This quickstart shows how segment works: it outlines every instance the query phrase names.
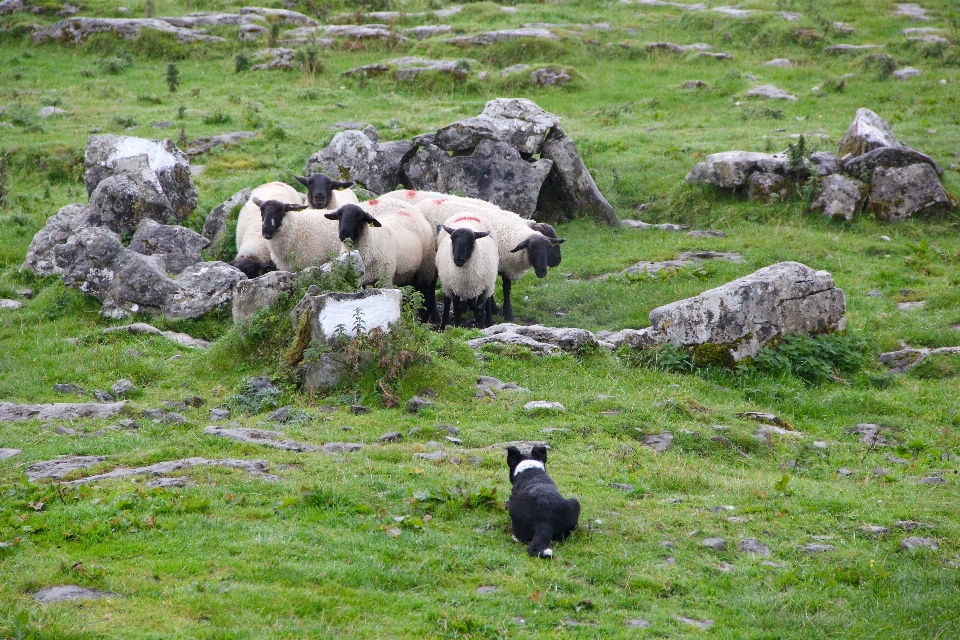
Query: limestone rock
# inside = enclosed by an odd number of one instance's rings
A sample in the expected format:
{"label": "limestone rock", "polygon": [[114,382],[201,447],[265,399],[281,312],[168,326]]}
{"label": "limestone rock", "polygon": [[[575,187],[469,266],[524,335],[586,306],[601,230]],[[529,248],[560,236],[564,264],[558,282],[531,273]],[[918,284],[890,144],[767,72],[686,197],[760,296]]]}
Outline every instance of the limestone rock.
{"label": "limestone rock", "polygon": [[380,143],[360,131],[350,130],[337,133],[329,145],[309,158],[306,167],[308,173],[324,172],[335,179],[353,180],[360,186],[375,193],[380,194],[396,189],[398,184],[403,184],[402,171],[402,164],[406,157],[413,152],[414,146],[412,142],[404,140],[394,142]]}
{"label": "limestone rock", "polygon": [[237,12],[242,16],[256,15],[268,19],[274,19],[285,25],[312,26],[316,26],[317,22],[312,18],[302,13],[286,9],[269,8],[248,6],[242,8]]}
{"label": "limestone rock", "polygon": [[48,604],[65,601],[86,600],[93,600],[118,597],[117,594],[74,585],[63,585],[51,587],[35,592],[32,596],[41,604]]}
{"label": "limestone rock", "polygon": [[901,81],[916,77],[921,75],[921,71],[913,67],[905,67],[905,68],[894,71],[893,75],[896,79]]}
{"label": "limestone rock", "polygon": [[519,150],[523,154],[535,154],[540,152],[542,144],[550,131],[559,124],[559,118],[544,110],[531,100],[519,98],[514,99],[498,98],[486,103],[484,110],[477,116],[442,127],[437,131],[433,144],[443,150],[456,153],[474,149],[484,140],[507,143]]}
{"label": "limestone rock", "polygon": [[0,422],[9,422],[27,420],[74,420],[82,418],[111,418],[121,413],[127,405],[126,401],[105,404],[101,403],[60,403],[31,405],[0,402]]}
{"label": "limestone rock", "polygon": [[469,155],[450,156],[435,146],[429,145],[421,150],[403,167],[414,189],[449,193],[460,192],[469,197],[482,199],[527,218],[531,217],[535,212],[541,187],[554,164],[546,158],[532,162],[526,162],[511,144],[482,139]]}
{"label": "limestone rock", "polygon": [[188,267],[173,281],[176,288],[173,293],[163,304],[162,311],[165,316],[175,319],[197,318],[217,308],[230,302],[234,287],[246,278],[244,274],[229,264],[222,262],[201,262]]}
{"label": "limestone rock", "polygon": [[798,550],[802,552],[811,554],[816,553],[830,552],[835,550],[835,546],[816,543],[810,543],[799,547]]}
{"label": "limestone rock", "polygon": [[747,98],[779,99],[796,101],[796,97],[789,93],[772,85],[759,85],[750,90],[746,95]]}
{"label": "limestone rock", "polygon": [[906,17],[916,21],[928,21],[932,19],[926,15],[925,9],[918,4],[914,3],[898,3],[894,12],[894,16],[901,17]]}
{"label": "limestone rock", "polygon": [[128,248],[143,255],[154,255],[162,258],[162,264],[167,272],[179,274],[188,267],[203,261],[201,250],[211,244],[209,240],[192,230],[185,227],[172,225],[163,225],[152,219],[144,218],[140,222]]}
{"label": "limestone rock", "polygon": [[727,543],[725,539],[721,537],[710,537],[702,540],[701,545],[707,548],[718,551],[726,551]]}
{"label": "limestone rock", "polygon": [[841,164],[839,158],[835,155],[829,152],[818,151],[811,154],[809,159],[812,165],[813,170],[818,176],[823,177],[841,172]]}
{"label": "limestone rock", "polygon": [[788,200],[796,182],[785,175],[775,173],[755,172],[749,176],[747,183],[747,195],[750,200],[765,202],[784,202]]}
{"label": "limestone rock", "polygon": [[78,469],[87,468],[95,466],[107,458],[101,456],[73,456],[47,461],[37,462],[26,468],[28,479],[32,482],[41,479],[59,479]]}
{"label": "limestone rock", "polygon": [[685,53],[691,51],[703,52],[712,50],[714,48],[710,45],[705,43],[698,43],[687,45],[681,45],[670,42],[662,41],[660,42],[648,43],[643,47],[648,51],[666,51],[672,53]]}
{"label": "limestone rock", "polygon": [[137,388],[130,380],[124,379],[119,379],[111,387],[111,393],[115,396],[122,397],[131,393],[137,390]]}
{"label": "limestone rock", "polygon": [[164,20],[151,18],[132,19],[128,18],[112,18],[72,17],[35,32],[32,36],[33,43],[57,42],[74,44],[81,42],[93,35],[106,32],[114,33],[125,39],[132,39],[137,37],[143,29],[147,29],[172,34],[180,42],[224,42],[223,38],[208,35],[191,29],[175,26]]}
{"label": "limestone rock", "polygon": [[241,281],[236,286],[232,301],[232,315],[234,323],[240,323],[248,321],[258,310],[272,306],[282,293],[290,293],[297,278],[296,274],[286,271],[272,271],[258,277]]}
{"label": "limestone rock", "polygon": [[203,429],[206,434],[230,439],[242,442],[266,446],[290,451],[307,452],[320,450],[319,446],[283,439],[283,433],[259,429],[245,428],[223,428],[211,425]]}
{"label": "limestone rock", "polygon": [[520,325],[509,323],[500,323],[487,328],[482,331],[486,338],[480,338],[468,341],[469,346],[476,348],[489,342],[501,341],[502,338],[511,335],[517,335],[529,338],[540,343],[549,345],[562,350],[572,352],[597,343],[596,337],[589,331],[577,328],[561,328],[547,327],[540,325]]}
{"label": "limestone rock", "polygon": [[651,434],[643,436],[641,439],[642,444],[649,447],[659,454],[669,449],[672,445],[674,438],[673,433],[666,431],[659,434]]}
{"label": "limestone rock", "polygon": [[456,60],[436,60],[417,57],[404,57],[381,63],[370,64],[345,71],[342,75],[363,75],[367,77],[376,76],[392,71],[396,80],[406,82],[412,82],[421,74],[427,72],[434,72],[448,75],[459,80],[465,78],[469,75],[469,67]]}
{"label": "limestone rock", "polygon": [[0,460],[7,459],[17,455],[23,451],[15,448],[0,448]]}
{"label": "limestone rock", "polygon": [[867,185],[860,181],[840,174],[829,175],[822,181],[822,193],[811,206],[812,210],[822,213],[826,217],[838,220],[852,220],[861,210],[867,195]]}
{"label": "limestone rock", "polygon": [[309,291],[291,313],[294,326],[299,326],[301,315],[308,312],[309,316],[311,342],[333,346],[339,338],[353,339],[357,334],[357,317],[361,319],[361,331],[368,333],[376,328],[389,332],[392,326],[400,320],[402,301],[402,292],[398,289],[380,289],[370,288],[358,293],[328,293],[318,295]]}
{"label": "limestone rock", "polygon": [[847,159],[843,163],[843,169],[850,175],[867,179],[876,167],[901,168],[916,164],[927,164],[931,166],[939,177],[943,174],[942,169],[931,157],[904,145],[893,147],[880,147],[859,156]]}
{"label": "limestone rock", "polygon": [[153,326],[146,323],[132,323],[132,324],[113,327],[109,327],[103,330],[104,335],[116,332],[125,332],[133,334],[138,334],[157,335],[165,338],[187,347],[204,350],[211,346],[209,342],[201,339],[195,338],[183,333],[168,331],[163,331]]}
{"label": "limestone rock", "polygon": [[349,453],[357,451],[363,448],[363,445],[358,443],[351,443],[333,442],[323,445],[322,450],[325,453],[329,455],[343,453]]}
{"label": "limestone rock", "polygon": [[708,155],[704,162],[697,164],[686,177],[687,182],[700,183],[709,183],[721,188],[737,188],[746,186],[750,175],[755,172],[772,173],[784,175],[791,171],[788,157],[785,153],[777,154],[772,154],[738,151],[732,151]]}
{"label": "limestone rock", "polygon": [[419,413],[422,409],[430,407],[434,404],[431,400],[420,396],[415,396],[407,402],[405,406],[407,413]]}
{"label": "limestone rock", "polygon": [[246,187],[212,209],[205,219],[201,235],[210,241],[210,246],[215,249],[219,248],[227,228],[227,219],[235,208],[244,204],[249,200],[252,188]]}
{"label": "limestone rock", "polygon": [[453,28],[451,25],[422,25],[416,27],[401,29],[400,34],[405,37],[417,40],[423,40],[441,34],[446,34],[452,32]]}
{"label": "limestone rock", "polygon": [[278,70],[289,70],[293,68],[296,54],[295,50],[288,48],[279,47],[277,48],[270,48],[257,51],[251,57],[255,60],[266,60],[250,67],[251,71]]}
{"label": "limestone rock", "polygon": [[554,40],[559,38],[549,30],[540,28],[519,28],[517,29],[508,29],[482,33],[474,36],[458,36],[445,39],[445,43],[458,46],[469,46],[474,45],[487,46],[497,42],[504,42],[517,39],[537,38],[541,39]]}
{"label": "limestone rock", "polygon": [[788,59],[784,58],[778,58],[767,61],[760,66],[768,66],[773,67],[788,68],[793,66],[792,62]]}
{"label": "limestone rock", "polygon": [[773,338],[796,333],[808,335],[841,330],[845,327],[845,302],[843,292],[834,286],[832,277],[827,271],[817,271],[797,262],[783,262],[765,268],[694,297],[659,307],[650,313],[652,329],[659,340],[668,340],[678,346],[693,347],[710,344],[719,346],[735,361],[755,355],[764,344]]}
{"label": "limestone rock", "polygon": [[531,72],[529,78],[532,85],[540,87],[561,86],[570,82],[572,78],[566,70],[549,67],[542,67]]}
{"label": "limestone rock", "polygon": [[69,204],[60,209],[58,213],[48,218],[45,227],[35,234],[28,249],[25,260],[25,266],[39,276],[62,274],[63,270],[57,266],[53,251],[56,246],[65,243],[73,233],[83,227],[90,225],[91,211],[90,206],[83,204]]}
{"label": "limestone rock", "polygon": [[739,550],[744,553],[757,554],[763,556],[771,556],[771,551],[769,547],[758,540],[754,538],[747,538],[742,540],[739,545]]}
{"label": "limestone rock", "polygon": [[901,146],[888,123],[873,111],[865,108],[857,109],[855,117],[840,143],[838,154],[842,157],[849,153],[855,156],[860,156],[868,152],[881,147],[897,147]]}
{"label": "limestone rock", "polygon": [[[325,352],[319,354],[316,361],[301,366],[298,370],[298,375],[302,382],[304,391],[309,394],[322,394],[340,385],[353,371],[351,362],[345,353],[338,352]],[[372,360],[372,354],[360,354],[361,366]]]}
{"label": "limestone rock", "polygon": [[524,410],[530,413],[539,412],[565,412],[565,408],[561,403],[553,401],[529,401],[524,406]]}
{"label": "limestone rock", "polygon": [[256,137],[257,133],[244,131],[239,131],[198,138],[189,142],[184,151],[190,158],[206,153],[219,146],[234,146],[239,144],[243,141]]}
{"label": "limestone rock", "polygon": [[868,210],[879,219],[890,222],[904,219],[917,215],[931,215],[947,211],[952,207],[952,203],[943,188],[934,169],[928,164],[915,164],[900,168],[875,167],[871,176]]}
{"label": "limestone rock", "polygon": [[860,45],[842,44],[832,45],[824,48],[824,52],[836,54],[855,53],[863,51],[867,51],[883,47],[883,45],[867,44]]}
{"label": "limestone rock", "polygon": [[537,205],[537,219],[543,221],[562,221],[582,215],[587,215],[613,226],[619,225],[619,220],[613,208],[600,192],[595,183],[593,178],[581,159],[574,143],[559,126],[553,125],[542,144],[541,158],[552,161],[552,167],[540,189]]}
{"label": "limestone rock", "polygon": [[143,475],[156,477],[166,475],[187,468],[198,466],[218,466],[242,469],[251,475],[270,481],[278,480],[278,477],[269,473],[269,463],[264,460],[211,459],[197,457],[156,463],[141,467],[129,468],[121,467],[105,473],[78,479],[63,484],[72,485],[80,485],[112,479],[124,478]]}
{"label": "limestone rock", "polygon": [[909,537],[900,542],[900,549],[911,551],[921,548],[928,548],[934,550],[938,550],[939,546],[938,542],[932,538]]}

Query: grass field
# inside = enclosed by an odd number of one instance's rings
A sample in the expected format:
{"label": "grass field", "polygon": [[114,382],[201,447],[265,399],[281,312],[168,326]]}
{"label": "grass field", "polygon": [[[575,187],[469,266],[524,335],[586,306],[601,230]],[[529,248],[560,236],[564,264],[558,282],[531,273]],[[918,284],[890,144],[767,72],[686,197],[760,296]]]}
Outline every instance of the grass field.
{"label": "grass field", "polygon": [[[942,164],[947,192],[959,196],[960,114],[960,14],[949,0],[924,0],[930,23],[897,16],[887,0],[748,0],[737,6],[760,11],[741,19],[710,11],[592,1],[525,4],[468,3],[452,18],[401,18],[395,25],[450,24],[463,35],[528,23],[609,24],[610,30],[554,27],[560,40],[456,49],[437,38],[408,42],[344,44],[320,50],[320,71],[236,71],[238,57],[266,45],[238,42],[235,27],[213,28],[227,43],[187,45],[146,33],[129,42],[103,35],[81,45],[32,45],[26,24],[54,24],[57,11],[0,15],[0,135],[6,170],[0,173],[0,299],[35,289],[20,311],[0,311],[0,402],[72,402],[52,386],[70,381],[92,391],[126,377],[138,385],[128,411],[140,428],[99,432],[118,420],[4,423],[0,444],[23,452],[0,462],[0,638],[314,638],[499,637],[960,638],[960,503],[957,499],[960,357],[940,355],[903,376],[890,376],[874,357],[899,345],[938,347],[960,345],[960,241],[957,214],[886,225],[867,219],[837,224],[810,213],[808,192],[771,206],[683,182],[688,170],[709,153],[731,150],[782,151],[802,133],[811,148],[834,151],[858,107],[870,108],[890,122],[899,138]],[[32,235],[64,204],[86,201],[82,153],[91,130],[173,140],[241,130],[260,132],[254,140],[197,157],[199,206],[187,225],[198,230],[210,209],[243,187],[291,178],[334,134],[333,124],[347,119],[373,123],[384,140],[407,138],[479,113],[487,99],[526,96],[557,115],[619,217],[723,230],[726,239],[607,227],[582,219],[558,225],[565,260],[542,281],[529,276],[513,286],[518,320],[594,330],[646,326],[650,310],[787,259],[829,271],[847,296],[848,334],[835,347],[821,346],[790,361],[829,361],[843,350],[856,365],[818,381],[781,366],[690,370],[684,362],[594,351],[546,358],[519,350],[485,351],[481,360],[464,343],[474,331],[418,332],[403,337],[425,354],[389,386],[401,408],[385,408],[376,375],[362,376],[326,399],[303,395],[280,356],[293,338],[280,310],[260,314],[258,332],[237,334],[228,312],[194,321],[135,318],[215,342],[208,352],[191,351],[156,337],[108,334],[96,300],[20,269]],[[548,563],[532,559],[509,536],[506,459],[498,443],[542,439],[552,444],[548,468],[563,492],[583,503],[580,527]],[[147,489],[144,479],[107,481],[79,488],[24,481],[26,466],[66,454],[109,456],[81,475],[190,457],[260,459],[281,479],[272,483],[235,469],[200,467],[180,472],[191,480],[185,488]],[[241,426],[274,429],[307,443],[360,442],[365,448],[342,456],[281,451],[203,435],[210,409],[228,405]],[[406,55],[470,60],[471,77],[462,82],[433,76],[416,83],[340,76],[347,69]],[[643,260],[671,259],[689,248],[741,252],[744,263],[710,262],[657,277],[593,279]],[[570,85],[543,90],[500,75],[500,69],[518,63],[559,65],[574,71]],[[896,82],[864,54],[833,55],[822,50],[836,43],[883,45],[897,67],[917,66],[920,77]],[[134,17],[237,10],[240,1],[126,3]],[[61,583],[89,586],[121,595],[111,599],[40,605],[31,594]],[[774,412],[803,435],[760,443],[744,411]],[[644,43],[706,43],[735,57],[727,61],[643,51]],[[272,405],[244,412],[243,381],[269,375],[282,390]],[[186,424],[160,425],[139,412],[195,396],[206,405],[184,410]],[[531,389],[490,400],[474,399],[476,376],[491,375]],[[358,6],[336,0],[301,0],[295,8],[328,23]],[[846,431],[859,423],[879,423],[896,447],[870,447]],[[773,84],[798,96],[796,101],[747,101],[743,95],[756,84]],[[912,44],[899,32],[910,27],[938,27],[952,45]],[[412,12],[446,7],[442,2],[376,0],[364,7]],[[119,2],[87,0],[79,15],[117,17]],[[563,402],[564,414],[528,415],[522,404],[538,399]],[[639,439],[666,430],[675,436],[671,449],[657,455]],[[402,402],[429,389],[435,404],[416,415],[404,413]],[[289,404],[303,411],[284,426],[267,421],[270,409]],[[934,537],[940,549],[900,550],[907,536]],[[769,558],[737,550],[746,537],[770,546]],[[443,462],[415,458],[438,442],[449,455]],[[176,65],[183,83],[171,94],[164,79],[169,64]],[[725,537],[727,551],[704,548],[703,538]],[[760,66],[783,56],[795,62],[791,69]],[[68,112],[45,120],[36,114],[46,105]],[[377,442],[390,430],[406,434],[398,444]],[[907,532],[896,521],[919,521],[932,526]],[[810,554],[797,549],[812,542],[834,550]],[[703,632],[678,618],[714,621]],[[708,84],[695,92],[679,88],[695,78]],[[867,535],[865,525],[889,527],[886,535]],[[920,309],[898,310],[903,301],[927,301]],[[351,403],[373,408],[367,416],[350,413]],[[938,472],[946,484],[918,483]],[[457,445],[443,424],[460,429]],[[711,439],[722,433],[735,449]],[[779,11],[803,14],[788,22]],[[845,36],[833,22],[855,28]]]}

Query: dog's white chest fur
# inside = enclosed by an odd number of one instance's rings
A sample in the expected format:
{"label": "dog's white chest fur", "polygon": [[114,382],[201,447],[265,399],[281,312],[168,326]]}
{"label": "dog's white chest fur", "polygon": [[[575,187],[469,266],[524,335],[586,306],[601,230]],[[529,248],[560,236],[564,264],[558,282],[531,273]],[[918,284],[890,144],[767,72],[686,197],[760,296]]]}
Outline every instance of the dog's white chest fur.
{"label": "dog's white chest fur", "polygon": [[514,471],[514,476],[518,476],[522,472],[532,469],[536,469],[545,470],[545,466],[542,462],[535,460],[522,460],[516,467]]}

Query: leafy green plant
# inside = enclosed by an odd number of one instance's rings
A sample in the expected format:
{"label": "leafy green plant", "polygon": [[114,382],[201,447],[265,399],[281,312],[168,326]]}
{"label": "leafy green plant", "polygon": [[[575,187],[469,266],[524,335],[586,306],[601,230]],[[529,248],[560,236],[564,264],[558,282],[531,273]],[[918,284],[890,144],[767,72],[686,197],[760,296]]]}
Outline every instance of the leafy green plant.
{"label": "leafy green plant", "polygon": [[170,93],[175,93],[181,82],[181,75],[179,70],[174,63],[170,63],[167,67],[165,75],[165,80]]}
{"label": "leafy green plant", "polygon": [[232,122],[232,117],[227,113],[218,108],[203,117],[203,123],[208,125],[225,124]]}
{"label": "leafy green plant", "polygon": [[743,366],[742,370],[751,370],[770,375],[793,375],[810,384],[816,384],[854,374],[860,371],[868,360],[868,343],[866,339],[857,334],[847,334],[832,333],[811,337],[796,335],[786,335],[778,345],[761,349],[754,357],[752,363]]}
{"label": "leafy green plant", "polygon": [[247,414],[255,414],[278,407],[281,391],[273,387],[256,385],[251,379],[245,379],[240,385],[238,393],[227,401],[233,410]]}
{"label": "leafy green plant", "polygon": [[643,366],[663,371],[678,373],[690,373],[694,368],[694,363],[691,354],[685,349],[668,342],[657,346],[640,350],[638,354],[638,363]]}
{"label": "leafy green plant", "polygon": [[239,51],[234,58],[234,68],[236,73],[241,73],[250,69],[252,65],[250,56],[245,51]]}

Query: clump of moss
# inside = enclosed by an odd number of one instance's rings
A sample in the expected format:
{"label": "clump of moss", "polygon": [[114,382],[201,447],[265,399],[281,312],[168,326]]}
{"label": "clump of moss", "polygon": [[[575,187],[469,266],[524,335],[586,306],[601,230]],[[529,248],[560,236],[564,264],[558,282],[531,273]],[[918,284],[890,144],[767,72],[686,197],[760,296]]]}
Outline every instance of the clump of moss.
{"label": "clump of moss", "polygon": [[712,366],[717,367],[732,367],[736,364],[734,358],[727,346],[714,343],[705,343],[703,344],[694,346],[691,350],[691,354],[694,365],[702,367]]}

